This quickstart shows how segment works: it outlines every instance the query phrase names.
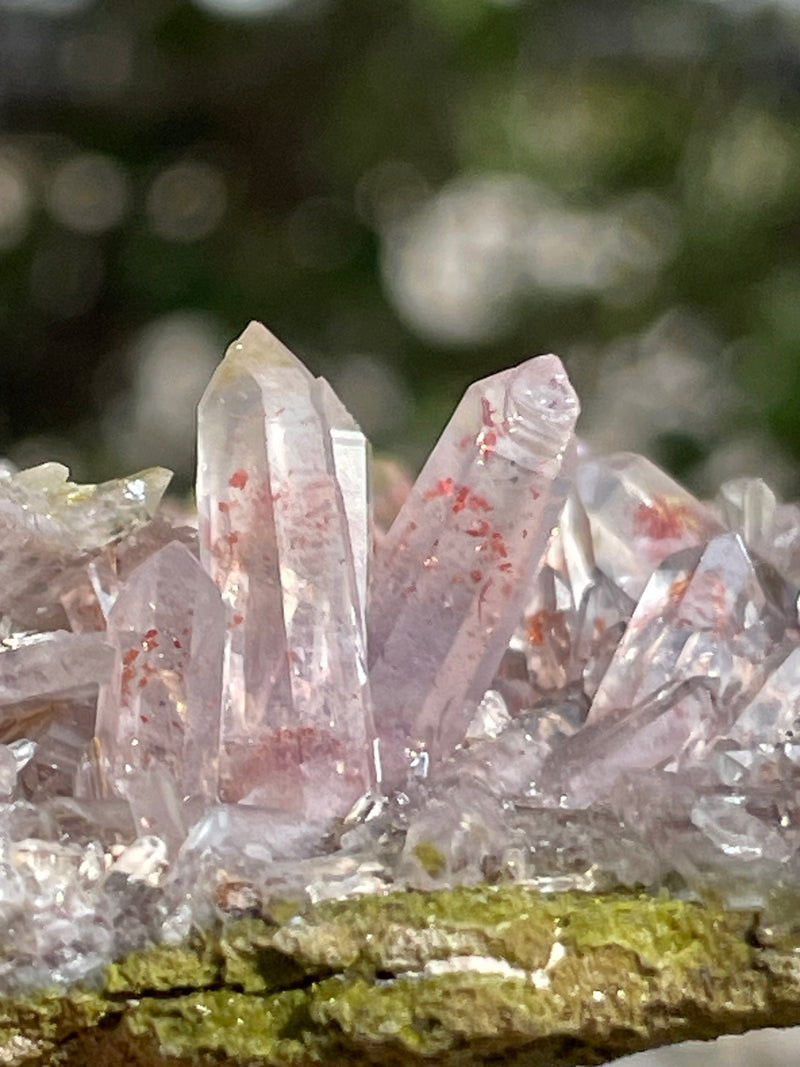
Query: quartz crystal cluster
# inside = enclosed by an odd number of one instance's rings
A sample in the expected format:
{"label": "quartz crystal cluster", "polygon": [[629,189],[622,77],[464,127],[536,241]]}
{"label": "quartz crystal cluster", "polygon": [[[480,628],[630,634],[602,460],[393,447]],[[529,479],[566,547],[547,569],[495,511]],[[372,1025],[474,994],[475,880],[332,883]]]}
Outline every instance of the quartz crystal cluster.
{"label": "quartz crystal cluster", "polygon": [[665,884],[688,896],[713,889],[732,905],[760,909],[775,922],[793,922],[800,869],[800,508],[780,503],[760,479],[729,482],[712,504],[700,503],[641,455],[595,456],[576,439],[577,399],[557,357],[539,356],[470,387],[389,529],[372,530],[369,445],[326,381],[316,378],[265,328],[254,322],[228,350],[199,405],[197,517],[161,500],[170,474],[158,468],[97,486],[77,486],[58,463],[22,471],[0,464],[0,803],[0,987],[78,980],[144,940],[176,940],[224,912],[268,911],[274,897],[312,898],[487,881],[525,881],[543,888]]}

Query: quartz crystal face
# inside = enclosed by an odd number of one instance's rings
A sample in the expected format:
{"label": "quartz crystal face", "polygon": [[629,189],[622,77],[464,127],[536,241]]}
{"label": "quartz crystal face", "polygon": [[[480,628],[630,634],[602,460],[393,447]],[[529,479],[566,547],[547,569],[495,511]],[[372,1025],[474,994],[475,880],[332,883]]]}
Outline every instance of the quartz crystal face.
{"label": "quartz crystal face", "polygon": [[144,782],[148,783],[141,800],[131,802],[145,817],[147,830],[155,827],[147,805],[154,795],[151,768],[164,768],[180,797],[212,804],[216,798],[218,783],[219,717],[225,614],[218,588],[185,546],[175,540],[151,556],[133,572],[108,613],[107,639],[117,653],[113,678],[100,689],[97,714],[96,745],[104,792],[132,798]]}
{"label": "quartz crystal face", "polygon": [[369,537],[366,441],[326,383],[318,380],[262,325],[253,323],[228,350],[200,403],[197,488],[201,560],[220,590],[226,610],[221,699],[219,792],[222,799],[293,811],[307,817],[323,812],[343,812],[375,783],[372,713],[366,670],[363,616]]}
{"label": "quartz crystal face", "polygon": [[728,482],[713,503],[701,503],[642,455],[595,455],[575,441],[578,401],[556,356],[537,357],[471,386],[414,485],[391,461],[378,468],[378,540],[374,547],[368,442],[334,393],[261,325],[253,322],[229,349],[206,390],[199,411],[197,518],[160,499],[170,475],[160,468],[97,486],[77,486],[58,463],[19,472],[0,460],[0,917],[15,949],[0,958],[0,991],[95,977],[107,961],[151,941],[176,940],[224,915],[268,911],[276,898],[318,900],[409,886],[422,889],[480,882],[524,881],[545,891],[669,885],[692,895],[711,890],[732,906],[759,910],[773,926],[800,922],[800,716],[800,512],[755,478]]}
{"label": "quartz crystal face", "polygon": [[465,395],[426,464],[408,498],[376,552],[369,610],[368,634],[370,677],[387,783],[400,786],[411,763],[420,773],[463,741],[472,716],[519,619],[526,594],[564,504],[574,463],[577,399],[556,356],[543,356],[473,385]]}

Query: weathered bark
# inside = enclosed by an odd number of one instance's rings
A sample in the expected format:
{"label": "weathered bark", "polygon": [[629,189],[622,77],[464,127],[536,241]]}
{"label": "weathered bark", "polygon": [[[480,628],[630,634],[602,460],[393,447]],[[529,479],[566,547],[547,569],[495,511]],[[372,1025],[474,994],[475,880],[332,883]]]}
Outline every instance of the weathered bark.
{"label": "weathered bark", "polygon": [[0,1063],[22,1067],[89,1064],[180,1067],[309,1067],[313,1065],[502,1065],[556,1067],[604,1062],[626,1053],[692,1038],[706,1039],[759,1027],[800,1024],[800,960],[790,936],[768,946],[753,915],[670,898],[625,893],[598,895],[571,893],[543,896],[525,887],[480,887],[426,893],[409,892],[318,904],[297,915],[278,905],[271,916],[232,920],[186,944],[150,948],[108,968],[102,989],[76,989],[5,999],[0,1006]]}

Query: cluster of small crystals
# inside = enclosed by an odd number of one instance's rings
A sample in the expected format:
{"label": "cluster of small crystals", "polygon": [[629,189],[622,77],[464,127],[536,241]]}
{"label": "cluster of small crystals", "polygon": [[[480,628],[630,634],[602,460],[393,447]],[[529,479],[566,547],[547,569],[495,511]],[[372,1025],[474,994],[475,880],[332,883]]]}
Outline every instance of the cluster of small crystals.
{"label": "cluster of small crystals", "polygon": [[[759,479],[727,483],[714,504],[703,505],[640,455],[583,455],[575,435],[578,401],[556,356],[541,356],[470,387],[389,529],[372,531],[369,445],[335,395],[263,327],[254,322],[228,350],[199,405],[197,518],[161,501],[170,475],[160,467],[98,486],[76,486],[58,463],[19,472],[0,463],[0,805],[0,988],[78,980],[146,939],[177,939],[222,912],[264,910],[273,895],[310,898],[512,878],[549,888],[665,883],[688,892],[714,887],[731,905],[779,910],[800,878],[800,629],[800,508],[781,504]],[[398,494],[396,477],[376,509]]]}

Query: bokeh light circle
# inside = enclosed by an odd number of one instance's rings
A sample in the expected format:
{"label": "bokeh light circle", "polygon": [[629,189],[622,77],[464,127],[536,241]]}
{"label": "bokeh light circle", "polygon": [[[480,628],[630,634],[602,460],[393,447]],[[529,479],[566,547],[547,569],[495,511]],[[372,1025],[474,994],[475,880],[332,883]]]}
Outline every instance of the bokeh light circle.
{"label": "bokeh light circle", "polygon": [[221,221],[227,207],[227,192],[224,176],[217,167],[203,161],[183,160],[162,170],[153,181],[147,196],[147,212],[152,229],[160,236],[173,241],[192,242],[204,238],[214,230]]}
{"label": "bokeh light circle", "polygon": [[75,231],[91,234],[101,233],[116,226],[123,220],[129,205],[129,181],[126,173],[116,161],[107,155],[87,153],[76,155],[65,161],[55,172],[48,194],[48,206],[52,215],[63,225]]}

